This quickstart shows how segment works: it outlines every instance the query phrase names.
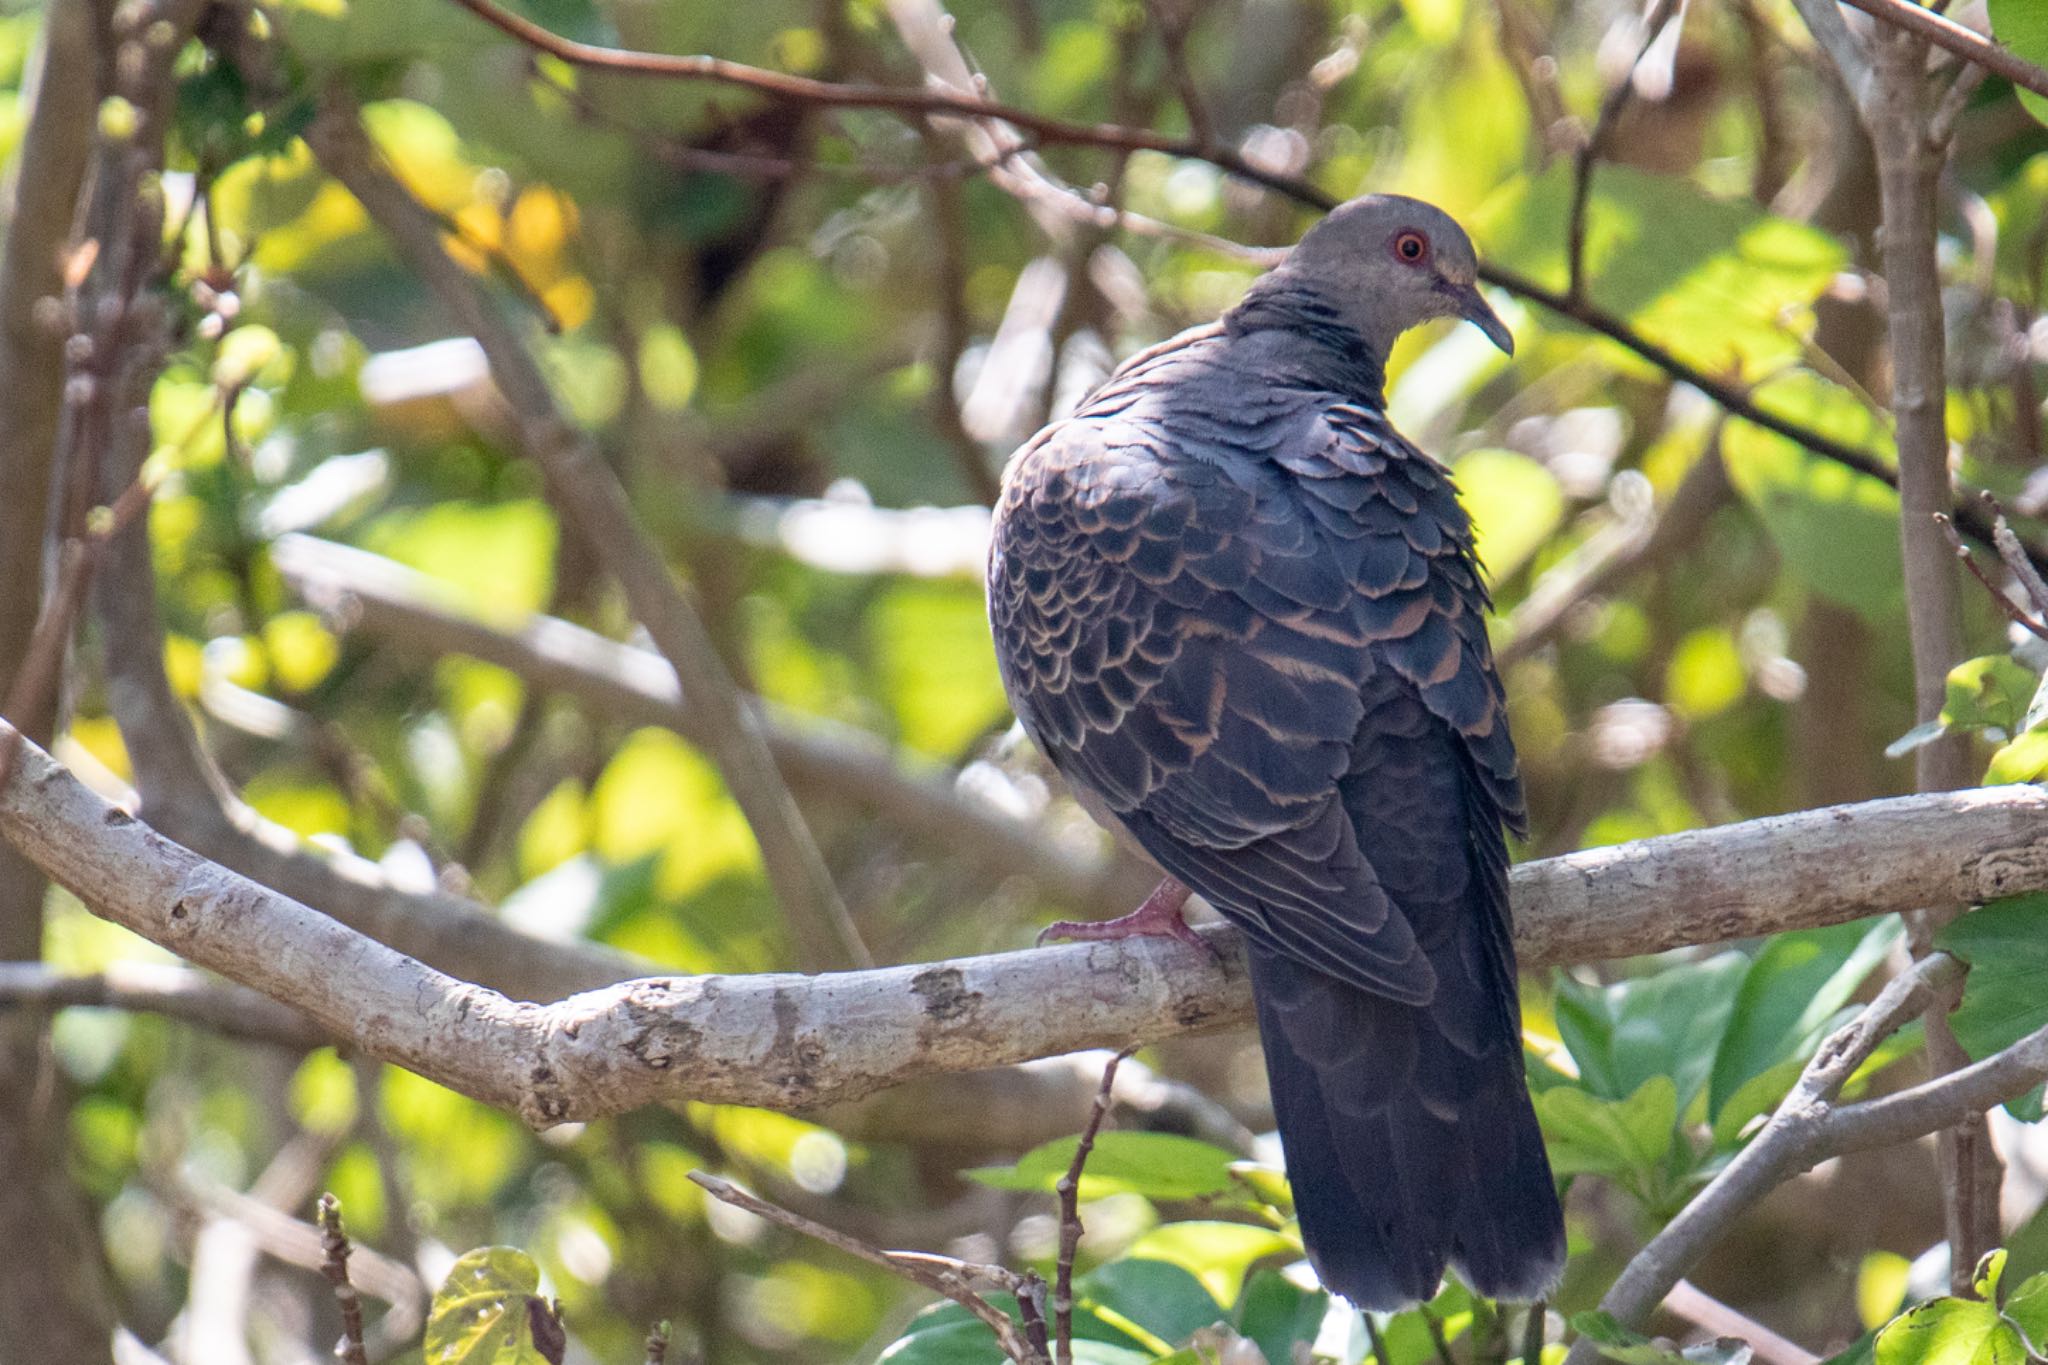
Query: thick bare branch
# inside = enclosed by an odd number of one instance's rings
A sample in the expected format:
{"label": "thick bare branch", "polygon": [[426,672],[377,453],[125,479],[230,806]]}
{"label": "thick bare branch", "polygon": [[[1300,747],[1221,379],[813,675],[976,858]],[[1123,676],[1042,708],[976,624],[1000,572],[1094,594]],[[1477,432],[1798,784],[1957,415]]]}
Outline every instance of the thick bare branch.
{"label": "thick bare branch", "polygon": [[759,713],[738,693],[706,628],[641,529],[615,474],[565,417],[543,372],[509,319],[495,307],[479,281],[447,255],[441,223],[379,161],[354,109],[338,92],[329,92],[306,137],[324,168],[349,190],[384,232],[397,253],[486,354],[497,386],[517,416],[516,439],[546,477],[550,495],[622,589],[631,607],[704,715],[707,749],[755,833],[769,881],[786,912],[800,961],[815,967],[871,960],[767,746]]}
{"label": "thick bare branch", "polygon": [[[548,1006],[526,1005],[444,975],[191,853],[93,794],[39,748],[24,745],[19,771],[0,799],[0,834],[96,911],[196,963],[290,1003],[360,1049],[546,1126],[687,1098],[792,1109],[856,1097],[920,1075],[981,1068],[1092,1047],[1120,1047],[1249,1019],[1249,993],[1234,934],[1210,930],[1218,957],[1167,940],[1087,944],[821,976],[774,975],[647,979],[594,991]],[[1928,905],[1966,905],[2048,886],[2048,791],[2022,785],[1888,800],[1785,816],[1590,851],[1516,869],[1517,950],[1529,965],[1639,954]]]}

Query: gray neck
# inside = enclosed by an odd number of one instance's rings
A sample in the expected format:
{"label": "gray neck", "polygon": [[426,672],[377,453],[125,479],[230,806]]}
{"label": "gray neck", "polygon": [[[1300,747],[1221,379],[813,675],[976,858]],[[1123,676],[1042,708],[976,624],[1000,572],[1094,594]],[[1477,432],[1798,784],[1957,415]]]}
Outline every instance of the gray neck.
{"label": "gray neck", "polygon": [[1382,335],[1366,309],[1341,309],[1309,283],[1282,267],[1256,280],[1243,298],[1222,320],[1232,340],[1258,348],[1263,362],[1275,370],[1275,381],[1323,388],[1378,405],[1383,403],[1385,357],[1394,338]]}

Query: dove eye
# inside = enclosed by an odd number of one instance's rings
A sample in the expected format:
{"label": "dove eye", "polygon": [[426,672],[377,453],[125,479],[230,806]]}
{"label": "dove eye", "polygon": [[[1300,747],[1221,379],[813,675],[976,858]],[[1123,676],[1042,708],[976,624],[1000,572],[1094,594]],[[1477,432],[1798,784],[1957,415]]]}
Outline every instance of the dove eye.
{"label": "dove eye", "polygon": [[1410,230],[1399,233],[1393,240],[1392,249],[1397,258],[1407,264],[1419,264],[1427,257],[1429,248],[1427,238],[1419,231]]}

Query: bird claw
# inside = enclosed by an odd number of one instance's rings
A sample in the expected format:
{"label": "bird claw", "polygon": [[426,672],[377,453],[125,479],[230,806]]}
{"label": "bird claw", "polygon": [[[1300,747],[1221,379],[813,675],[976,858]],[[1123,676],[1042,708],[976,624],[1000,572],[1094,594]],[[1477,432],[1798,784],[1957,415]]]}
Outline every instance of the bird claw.
{"label": "bird claw", "polygon": [[1222,960],[1219,951],[1184,919],[1183,906],[1191,893],[1187,887],[1169,877],[1133,913],[1108,921],[1059,921],[1045,927],[1036,938],[1040,947],[1051,939],[1082,941],[1112,941],[1135,937],[1170,937],[1201,951],[1213,960]]}

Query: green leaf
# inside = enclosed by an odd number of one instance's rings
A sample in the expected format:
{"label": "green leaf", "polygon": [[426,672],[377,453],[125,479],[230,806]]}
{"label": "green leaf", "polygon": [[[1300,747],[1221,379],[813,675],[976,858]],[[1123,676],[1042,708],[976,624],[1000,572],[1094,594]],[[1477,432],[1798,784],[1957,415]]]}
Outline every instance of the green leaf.
{"label": "green leaf", "polygon": [[434,1298],[423,1344],[423,1357],[437,1365],[542,1365],[546,1358],[534,1343],[528,1305],[539,1288],[539,1271],[532,1258],[515,1247],[495,1246],[470,1251],[456,1261]]}
{"label": "green leaf", "polygon": [[440,580],[452,589],[457,603],[495,623],[518,624],[547,603],[553,580],[557,534],[556,520],[543,502],[514,501],[493,505],[445,502],[420,510],[404,510],[386,514],[373,523],[365,537],[365,546]]}
{"label": "green leaf", "polygon": [[1842,1350],[1825,1361],[1822,1365],[1875,1365],[1875,1345],[1878,1333],[1875,1329],[1866,1332]]}
{"label": "green leaf", "polygon": [[1232,1163],[1229,1169],[1231,1176],[1249,1191],[1253,1198],[1286,1215],[1291,1215],[1295,1207],[1292,1192],[1284,1170],[1261,1162],[1241,1160]]}
{"label": "green leaf", "polygon": [[989,1327],[956,1308],[957,1317],[936,1324],[920,1326],[925,1314],[915,1319],[904,1335],[884,1349],[877,1358],[878,1364],[895,1365],[1008,1365]]}
{"label": "green leaf", "polygon": [[1301,1288],[1276,1270],[1258,1269],[1247,1281],[1233,1313],[1232,1324],[1238,1332],[1256,1343],[1268,1362],[1291,1362],[1296,1359],[1295,1344],[1314,1342],[1332,1300],[1326,1292]]}
{"label": "green leaf", "polygon": [[[1225,1193],[1238,1187],[1230,1171],[1237,1159],[1232,1153],[1198,1140],[1172,1134],[1136,1132],[1099,1133],[1084,1170],[1080,1195],[1091,1200],[1118,1193],[1133,1193],[1156,1199],[1189,1199]],[[971,1169],[965,1173],[977,1182],[1001,1189],[1052,1192],[1071,1165],[1079,1137],[1069,1137],[1042,1144],[1011,1165]]]}
{"label": "green leaf", "polygon": [[1077,1300],[1113,1323],[1122,1318],[1174,1347],[1185,1342],[1195,1331],[1224,1320],[1224,1310],[1192,1273],[1180,1266],[1157,1260],[1126,1258],[1101,1266],[1075,1283]]}
{"label": "green leaf", "polygon": [[[1685,179],[1605,164],[1595,174],[1587,207],[1585,265],[1592,297],[1697,364],[1719,372],[1735,361],[1748,368],[1797,358],[1799,337],[1782,317],[1812,303],[1847,260],[1841,244],[1812,227],[1767,215],[1745,200],[1712,198]],[[1490,200],[1475,221],[1487,258],[1507,260],[1562,287],[1573,178],[1570,166],[1560,163],[1539,177],[1511,186]]]}
{"label": "green leaf", "polygon": [[1999,1303],[2000,1284],[2007,1259],[2007,1251],[2003,1248],[1993,1248],[1981,1257],[1973,1272],[1973,1286],[1979,1298],[1994,1305]]}
{"label": "green leaf", "polygon": [[2048,675],[2043,675],[2020,722],[2020,730],[2013,739],[1995,752],[1988,767],[1985,779],[1986,784],[2039,781],[2048,774]]}
{"label": "green leaf", "polygon": [[1994,739],[2003,740],[2026,730],[2026,718],[2042,679],[2007,653],[1974,658],[1952,668],[1947,676],[1946,697],[1940,719],[1951,729],[1980,729],[1989,732]]}
{"label": "green leaf", "polygon": [[1750,961],[1742,953],[1726,952],[1702,962],[1687,963],[1604,987],[1585,986],[1564,973],[1557,977],[1556,1020],[1560,1036],[1577,1064],[1583,1088],[1602,1099],[1619,1100],[1631,1098],[1651,1076],[1670,1076],[1677,1086],[1677,1107],[1682,1113],[1707,1082],[1715,1053]]}
{"label": "green leaf", "polygon": [[1709,1113],[1716,1118],[1747,1081],[1812,1052],[1832,1018],[1896,942],[1902,928],[1894,916],[1781,935],[1768,942],[1744,973],[1727,1029],[1715,1053],[1709,1085]]}
{"label": "green leaf", "polygon": [[2035,1356],[2048,1356],[2048,1273],[2030,1277],[2008,1296],[2003,1306],[2004,1317],[2021,1331]]}
{"label": "green leaf", "polygon": [[[1961,1004],[1949,1018],[1956,1038],[1973,1059],[1982,1060],[2048,1024],[2048,895],[2038,894],[1992,903],[1957,919],[1937,936],[1937,944],[1971,965]],[[2040,1087],[2007,1104],[2008,1111],[2028,1122],[2042,1117]]]}
{"label": "green leaf", "polygon": [[1879,1333],[1876,1344],[1876,1365],[2026,1365],[2027,1353],[2021,1335],[1991,1304],[1943,1297],[1915,1309],[1892,1322]]}
{"label": "green leaf", "polygon": [[[1987,0],[1987,8],[1993,35],[1998,42],[2037,66],[2048,66],[2048,6],[2043,6],[2039,0]],[[2015,88],[2020,102],[2039,121],[2048,124],[2048,99],[2030,91]]]}
{"label": "green leaf", "polygon": [[1454,467],[1462,501],[1473,521],[1476,551],[1493,580],[1502,581],[1513,575],[1544,543],[1562,521],[1566,501],[1557,477],[1546,465],[1519,452],[1490,448],[1470,451],[1459,458]]}
{"label": "green leaf", "polygon": [[[1757,511],[1787,567],[1818,594],[1852,610],[1877,629],[1892,627],[1903,614],[1903,582],[1898,549],[1898,496],[1884,481],[1815,455],[1787,439],[1738,419],[1728,424],[1723,443],[1724,458],[1733,486]],[[1894,459],[1892,435],[1883,420],[1846,390],[1806,371],[1796,370],[1760,385],[1753,396],[1766,410],[1868,451],[1889,465]]]}
{"label": "green leaf", "polygon": [[1730,1094],[1713,1116],[1711,1136],[1715,1148],[1728,1148],[1737,1144],[1751,1121],[1774,1111],[1789,1093],[1804,1070],[1804,1058],[1794,1056],[1748,1078]]}
{"label": "green leaf", "polygon": [[1605,1100],[1577,1087],[1557,1087],[1533,1096],[1554,1171],[1560,1175],[1584,1173],[1638,1177],[1639,1188],[1651,1181],[1671,1154],[1679,1111],[1676,1088],[1670,1076],[1652,1076],[1626,1101]]}
{"label": "green leaf", "polygon": [[1296,1242],[1276,1230],[1242,1224],[1197,1220],[1168,1223],[1144,1233],[1129,1249],[1129,1258],[1162,1260],[1189,1271],[1218,1303],[1234,1302],[1252,1264],[1271,1256],[1300,1254]]}
{"label": "green leaf", "polygon": [[[890,1365],[1008,1365],[990,1328],[957,1303],[945,1302],[928,1307],[914,1317],[897,1340],[884,1349],[877,1359]],[[1103,1320],[1085,1306],[1078,1305],[1073,1319],[1075,1359],[1097,1365],[1133,1365],[1151,1360],[1158,1354],[1135,1336]],[[990,1294],[987,1300],[1018,1322],[1015,1300],[1007,1294]]]}

